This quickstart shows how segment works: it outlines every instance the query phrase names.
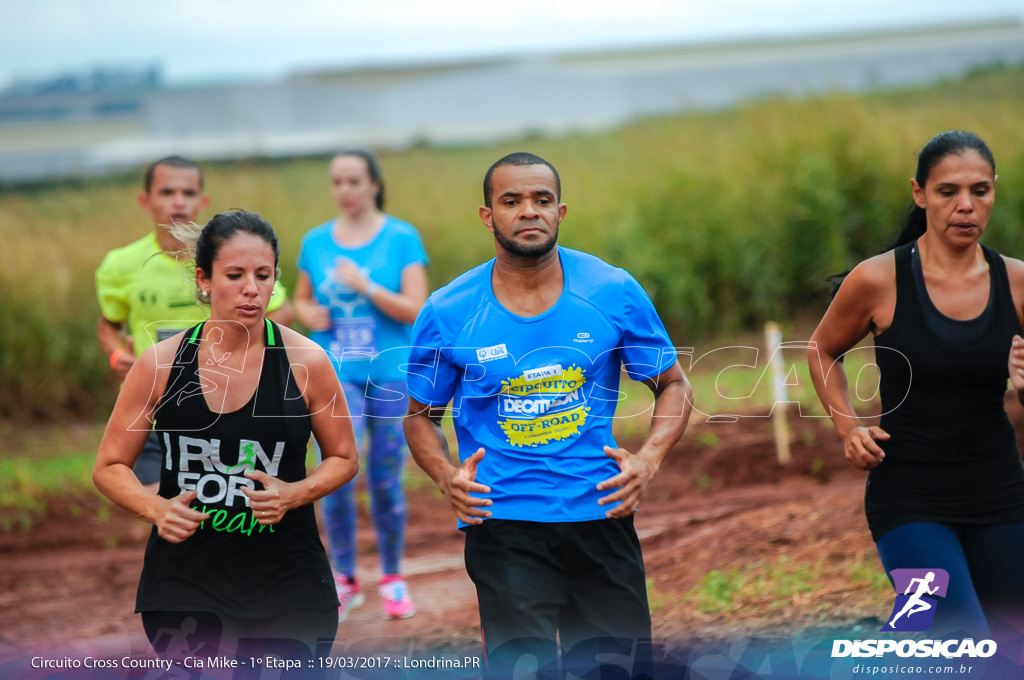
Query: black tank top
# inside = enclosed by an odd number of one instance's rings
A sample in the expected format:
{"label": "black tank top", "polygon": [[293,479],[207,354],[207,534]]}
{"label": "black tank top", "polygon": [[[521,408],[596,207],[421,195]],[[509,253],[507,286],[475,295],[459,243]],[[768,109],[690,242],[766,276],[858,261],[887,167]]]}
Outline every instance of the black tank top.
{"label": "black tank top", "polygon": [[170,543],[159,537],[155,526],[149,539],[137,595],[136,612],[198,610],[245,618],[264,618],[296,611],[339,606],[331,570],[317,527],[313,503],[288,511],[279,524],[263,527],[254,519],[242,487],[258,485],[243,475],[256,468],[289,483],[305,478],[306,450],[311,431],[309,412],[294,380],[277,325],[267,320],[263,363],[257,389],[248,403],[237,411],[221,414],[210,410],[200,385],[198,352],[203,323],[187,331],[178,349],[156,416],[156,428],[164,453],[159,494],[167,499],[196,488],[199,496],[190,506],[211,515],[192,536],[180,543]]}
{"label": "black tank top", "polygon": [[960,322],[965,331],[958,340],[937,331],[953,320],[943,316],[914,281],[911,243],[895,249],[897,299],[892,325],[875,338],[876,361],[880,371],[881,426],[892,438],[880,443],[887,457],[869,473],[865,499],[866,516],[875,540],[900,525],[917,521],[981,524],[1024,521],[1024,473],[1013,427],[1004,409],[1008,375],[1007,363],[1012,336],[1021,332],[1003,259],[996,251],[982,245],[990,276],[990,300],[984,312],[976,319]]}

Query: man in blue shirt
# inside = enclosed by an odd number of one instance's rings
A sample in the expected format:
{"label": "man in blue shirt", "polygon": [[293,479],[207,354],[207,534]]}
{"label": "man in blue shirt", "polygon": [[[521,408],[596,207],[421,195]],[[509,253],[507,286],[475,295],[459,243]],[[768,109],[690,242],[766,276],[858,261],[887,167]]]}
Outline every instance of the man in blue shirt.
{"label": "man in blue shirt", "polygon": [[[691,391],[666,332],[645,292],[629,274],[590,255],[557,246],[558,229],[568,207],[560,201],[560,179],[552,165],[533,154],[515,153],[496,161],[484,178],[485,204],[478,213],[495,240],[496,258],[465,273],[430,297],[415,323],[408,370],[409,410],[404,427],[412,455],[448,498],[466,535],[465,565],[477,589],[485,648],[492,672],[508,671],[529,654],[536,658],[542,675],[557,667],[556,633],[566,655],[563,670],[594,665],[597,653],[631,654],[641,662],[651,634],[642,555],[632,520],[648,484],[684,430],[690,411]],[[618,447],[611,433],[622,367],[634,379],[644,382],[656,395],[650,435],[636,453]],[[450,401],[462,464],[453,466],[439,419]],[[649,672],[642,663],[633,663],[633,673]]]}

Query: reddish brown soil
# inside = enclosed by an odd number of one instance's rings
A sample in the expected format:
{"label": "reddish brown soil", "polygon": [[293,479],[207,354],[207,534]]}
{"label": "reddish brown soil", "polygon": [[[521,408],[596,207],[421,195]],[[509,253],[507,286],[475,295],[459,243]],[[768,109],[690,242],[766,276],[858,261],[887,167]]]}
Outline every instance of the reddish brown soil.
{"label": "reddish brown soil", "polygon": [[[888,595],[872,589],[869,580],[851,577],[860,564],[863,572],[880,571],[862,512],[863,475],[844,463],[840,444],[826,419],[805,418],[793,423],[793,461],[785,467],[777,464],[769,419],[745,418],[735,423],[694,423],[653,482],[637,519],[648,571],[655,635],[661,639],[723,638],[733,634],[788,631],[819,624],[845,625],[885,615]],[[29,532],[0,532],[0,659],[68,644],[147,649],[138,618],[131,613],[148,527],[96,497],[52,500],[46,517]],[[462,537],[442,496],[423,478],[409,490],[409,525],[405,570],[419,612],[409,620],[384,621],[374,585],[379,577],[372,530],[365,515],[360,523],[360,568],[368,600],[341,625],[336,651],[358,647],[361,641],[401,649],[473,645],[479,634],[475,594],[462,563]],[[713,570],[742,575],[750,585],[760,577],[768,586],[742,588],[736,598],[702,613],[699,584]],[[793,592],[779,588],[792,575]]]}

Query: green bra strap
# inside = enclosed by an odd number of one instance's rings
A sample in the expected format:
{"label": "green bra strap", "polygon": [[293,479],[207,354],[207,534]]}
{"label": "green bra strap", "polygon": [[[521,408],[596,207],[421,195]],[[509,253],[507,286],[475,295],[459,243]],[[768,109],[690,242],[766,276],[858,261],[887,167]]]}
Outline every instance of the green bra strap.
{"label": "green bra strap", "polygon": [[[267,346],[277,346],[276,337],[273,328],[272,323],[269,319],[265,319],[267,335]],[[196,327],[189,339],[189,342],[195,343],[200,335],[205,322],[203,322]]]}

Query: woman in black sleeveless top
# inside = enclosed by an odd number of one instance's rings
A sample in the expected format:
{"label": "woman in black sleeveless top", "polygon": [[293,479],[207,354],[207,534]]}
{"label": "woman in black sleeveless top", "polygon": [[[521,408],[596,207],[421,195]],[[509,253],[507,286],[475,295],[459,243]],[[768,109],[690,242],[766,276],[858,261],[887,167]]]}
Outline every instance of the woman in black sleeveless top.
{"label": "woman in black sleeveless top", "polygon": [[[929,634],[990,636],[987,621],[1024,621],[1024,582],[1020,570],[1024,560],[1024,472],[1014,430],[1003,407],[1008,376],[1021,400],[1024,393],[1024,343],[1021,339],[1024,264],[980,244],[993,205],[996,176],[993,156],[982,140],[967,132],[951,131],[933,138],[920,153],[916,177],[911,180],[915,205],[895,247],[858,265],[847,275],[813,337],[809,363],[816,390],[844,441],[847,460],[858,469],[869,470],[865,499],[866,518],[885,569],[946,570],[950,579]],[[883,413],[879,426],[864,426],[854,414],[840,358],[870,332],[874,334]],[[905,620],[894,629],[907,629]]]}
{"label": "woman in black sleeveless top", "polygon": [[[153,524],[135,604],[154,649],[167,657],[216,655],[301,657],[328,652],[336,634],[338,602],[329,563],[319,537],[313,502],[352,479],[359,463],[341,386],[323,349],[303,336],[264,318],[277,274],[278,243],[271,225],[254,213],[235,212],[216,215],[197,237],[192,233],[199,299],[211,305],[210,320],[147,349],[127,376],[104,435],[93,476],[97,487],[115,503]],[[153,426],[164,448],[159,495],[148,493],[130,471]],[[309,433],[314,432],[323,452],[322,463],[307,476],[305,466]],[[190,243],[187,226],[175,234],[184,243]]]}

